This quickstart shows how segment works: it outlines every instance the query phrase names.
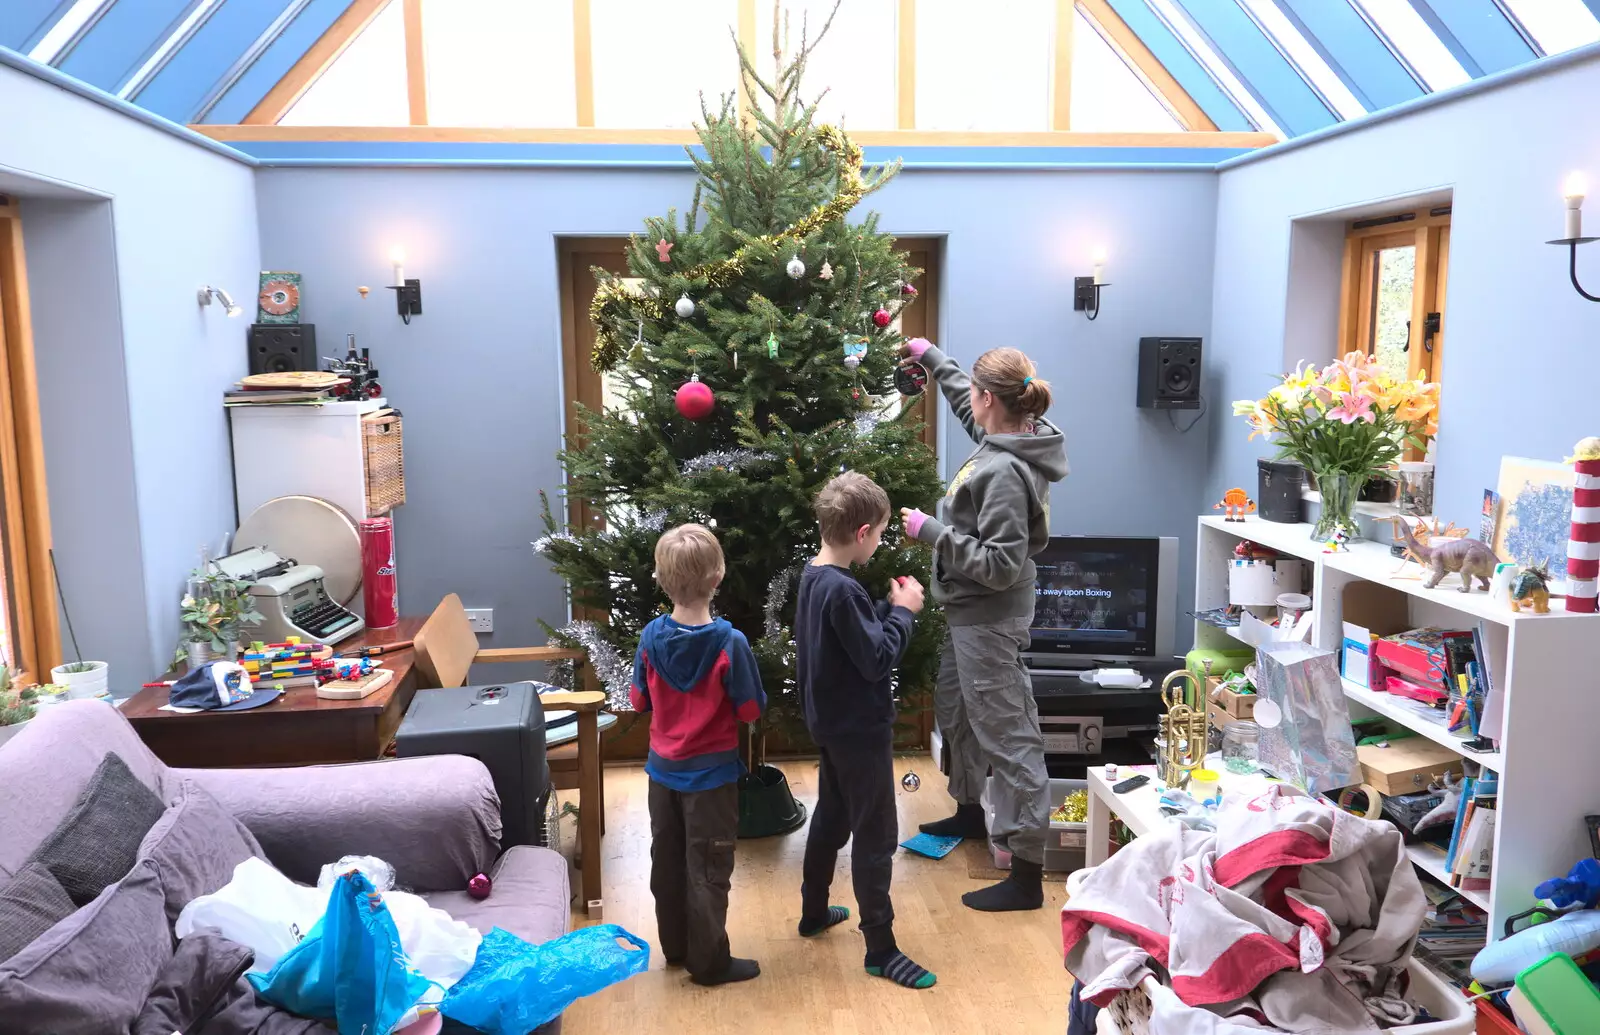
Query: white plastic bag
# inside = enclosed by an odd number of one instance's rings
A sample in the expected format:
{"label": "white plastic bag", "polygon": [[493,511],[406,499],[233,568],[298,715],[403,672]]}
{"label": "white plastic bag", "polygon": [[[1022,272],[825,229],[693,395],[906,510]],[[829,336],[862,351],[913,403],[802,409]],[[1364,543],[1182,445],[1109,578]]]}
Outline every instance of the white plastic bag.
{"label": "white plastic bag", "polygon": [[230,940],[249,947],[256,954],[249,971],[265,974],[308,933],[325,912],[330,891],[296,884],[265,861],[252,857],[237,865],[232,880],[216,893],[196,898],[184,906],[174,926],[177,937],[181,939],[201,930],[214,930]]}
{"label": "white plastic bag", "polygon": [[339,877],[353,870],[361,872],[379,892],[387,892],[395,888],[395,875],[393,867],[383,860],[372,856],[344,856],[336,863],[324,865],[319,874],[318,887],[326,891],[330,889]]}

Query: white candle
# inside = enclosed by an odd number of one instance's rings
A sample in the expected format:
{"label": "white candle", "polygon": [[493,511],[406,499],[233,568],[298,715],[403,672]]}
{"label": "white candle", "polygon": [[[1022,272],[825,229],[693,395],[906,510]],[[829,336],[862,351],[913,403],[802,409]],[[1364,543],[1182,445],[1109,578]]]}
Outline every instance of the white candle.
{"label": "white candle", "polygon": [[1565,215],[1564,238],[1570,240],[1582,237],[1582,205],[1587,189],[1586,179],[1581,172],[1572,172],[1567,179],[1564,188],[1564,193],[1566,210]]}
{"label": "white candle", "polygon": [[1104,285],[1104,269],[1107,258],[1105,247],[1097,247],[1094,252],[1092,258],[1093,266],[1092,271],[1094,285]]}
{"label": "white candle", "polygon": [[403,247],[397,245],[390,248],[389,257],[393,267],[394,279],[394,287],[405,287],[405,279],[403,265],[407,256]]}

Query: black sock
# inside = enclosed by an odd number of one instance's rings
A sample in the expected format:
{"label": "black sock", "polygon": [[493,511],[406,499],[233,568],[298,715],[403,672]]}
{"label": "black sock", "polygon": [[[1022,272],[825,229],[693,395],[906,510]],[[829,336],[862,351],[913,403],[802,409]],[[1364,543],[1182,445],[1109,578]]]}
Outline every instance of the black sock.
{"label": "black sock", "polygon": [[921,824],[919,830],[924,833],[939,836],[982,839],[987,837],[987,824],[983,809],[980,804],[959,804],[955,815],[942,820]]}
{"label": "black sock", "polygon": [[799,923],[799,934],[804,937],[813,937],[836,925],[848,920],[851,914],[847,907],[839,906],[829,906],[827,913],[822,920],[812,920],[803,916]]}
{"label": "black sock", "polygon": [[926,989],[936,984],[936,976],[913,961],[902,952],[896,948],[874,952],[867,952],[864,968],[870,975],[884,977],[904,987],[916,989]]}
{"label": "black sock", "polygon": [[692,976],[691,980],[698,985],[713,986],[750,980],[760,975],[760,966],[756,961],[738,958],[731,958],[727,967],[721,974],[706,977]]}
{"label": "black sock", "polygon": [[1006,880],[986,888],[964,894],[961,899],[965,905],[978,911],[997,912],[1032,910],[1041,908],[1043,904],[1042,879],[1042,865],[1013,856],[1011,872]]}

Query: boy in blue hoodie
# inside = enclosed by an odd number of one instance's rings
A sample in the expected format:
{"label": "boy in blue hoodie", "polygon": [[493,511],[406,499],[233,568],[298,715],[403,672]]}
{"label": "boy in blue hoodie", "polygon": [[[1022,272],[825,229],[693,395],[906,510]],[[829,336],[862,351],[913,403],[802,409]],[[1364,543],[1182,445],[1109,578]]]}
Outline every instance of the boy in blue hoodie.
{"label": "boy in blue hoodie", "polygon": [[838,851],[852,840],[851,871],[865,945],[865,970],[909,988],[932,988],[937,978],[898,949],[894,934],[890,888],[898,831],[893,764],[894,705],[892,680],[923,604],[923,587],[912,577],[897,578],[885,601],[875,602],[848,569],[866,562],[875,551],[890,517],[890,503],[883,489],[863,474],[848,471],[830,480],[814,501],[822,540],[818,555],[802,572],[794,622],[798,687],[808,728],[819,749],[818,797],[804,854],[800,935],[814,937],[851,916],[847,908],[828,904]]}
{"label": "boy in blue hoodie", "polygon": [[722,550],[712,531],[698,524],[687,524],[665,531],[655,547],[655,578],[674,604],[671,614],[659,616],[643,629],[633,671],[631,697],[637,712],[652,712],[647,773],[650,778],[648,802],[652,831],[651,885],[664,959],[669,966],[686,965],[693,982],[708,986],[752,979],[761,973],[756,961],[732,957],[725,926],[738,825],[738,781],[742,771],[738,750],[738,722],[754,723],[767,705],[754,657],[745,637],[724,619],[712,619],[709,603],[725,572]]}

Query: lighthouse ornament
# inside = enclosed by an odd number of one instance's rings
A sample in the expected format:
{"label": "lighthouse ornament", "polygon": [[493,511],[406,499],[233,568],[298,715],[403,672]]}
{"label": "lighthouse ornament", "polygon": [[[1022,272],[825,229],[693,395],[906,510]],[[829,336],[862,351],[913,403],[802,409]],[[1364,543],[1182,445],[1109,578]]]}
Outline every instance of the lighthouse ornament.
{"label": "lighthouse ornament", "polygon": [[1576,444],[1573,456],[1566,459],[1576,468],[1566,572],[1567,587],[1566,610],[1570,613],[1597,613],[1597,593],[1600,589],[1600,437],[1589,437]]}

